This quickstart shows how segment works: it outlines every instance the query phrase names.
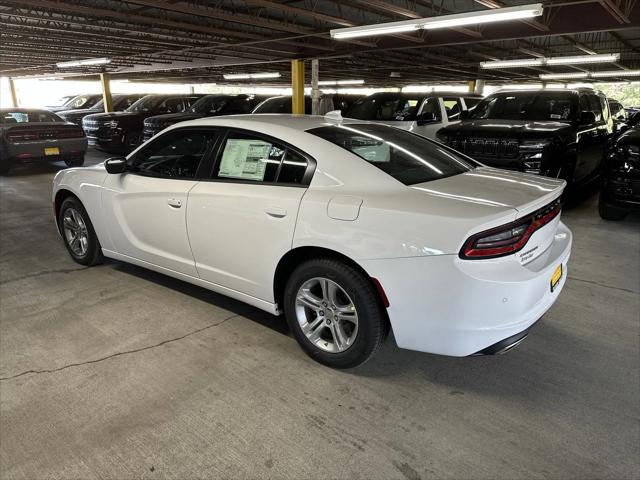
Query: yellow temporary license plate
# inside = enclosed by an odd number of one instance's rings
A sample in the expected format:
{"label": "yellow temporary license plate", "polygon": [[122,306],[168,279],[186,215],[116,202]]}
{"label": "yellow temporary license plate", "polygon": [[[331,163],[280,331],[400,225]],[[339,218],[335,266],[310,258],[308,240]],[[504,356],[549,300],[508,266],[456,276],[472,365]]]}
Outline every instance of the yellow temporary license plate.
{"label": "yellow temporary license plate", "polygon": [[44,151],[45,156],[54,155],[59,155],[60,153],[59,148],[57,147],[46,147],[45,146]]}
{"label": "yellow temporary license plate", "polygon": [[561,263],[555,270],[551,278],[550,285],[551,290],[553,293],[553,291],[559,282],[562,277],[563,272],[562,265]]}

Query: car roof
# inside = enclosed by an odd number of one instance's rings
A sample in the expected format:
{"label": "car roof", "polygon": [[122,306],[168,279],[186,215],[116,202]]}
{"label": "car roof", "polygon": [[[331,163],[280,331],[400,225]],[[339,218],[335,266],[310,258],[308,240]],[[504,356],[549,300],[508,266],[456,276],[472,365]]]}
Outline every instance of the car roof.
{"label": "car roof", "polygon": [[431,97],[435,96],[440,97],[444,96],[465,97],[475,97],[482,98],[482,95],[480,94],[468,92],[444,91],[435,91],[433,92],[376,92],[369,95],[365,98],[377,96],[387,96],[405,98],[427,97]]}
{"label": "car roof", "polygon": [[288,114],[276,114],[267,113],[263,114],[252,114],[230,115],[215,117],[208,117],[184,122],[175,125],[186,126],[224,126],[240,128],[244,128],[258,127],[262,128],[275,127],[282,127],[303,132],[315,128],[339,124],[359,124],[376,123],[362,120],[316,115]]}
{"label": "car roof", "polygon": [[31,112],[36,113],[47,113],[54,114],[54,112],[52,112],[46,109],[28,108],[14,107],[10,108],[4,108],[0,109],[0,113],[6,113],[17,112],[15,113],[23,112],[27,113]]}

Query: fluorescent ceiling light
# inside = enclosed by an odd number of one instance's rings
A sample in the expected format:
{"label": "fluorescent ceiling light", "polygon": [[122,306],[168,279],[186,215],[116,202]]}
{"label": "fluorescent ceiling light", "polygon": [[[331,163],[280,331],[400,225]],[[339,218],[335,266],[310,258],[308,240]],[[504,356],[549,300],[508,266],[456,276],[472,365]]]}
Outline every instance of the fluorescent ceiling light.
{"label": "fluorescent ceiling light", "polygon": [[279,72],[266,72],[262,73],[238,74],[223,74],[224,79],[228,80],[251,79],[279,78],[281,76]]}
{"label": "fluorescent ceiling light", "polygon": [[588,72],[573,72],[569,73],[547,74],[539,74],[540,79],[544,80],[555,79],[569,79],[584,78],[588,78]]}
{"label": "fluorescent ceiling light", "polygon": [[518,59],[514,60],[494,61],[480,62],[480,67],[484,69],[504,68],[523,67],[543,66],[543,58],[531,58],[529,59]]}
{"label": "fluorescent ceiling light", "polygon": [[619,52],[614,54],[585,55],[562,57],[552,57],[546,59],[546,65],[567,65],[591,63],[598,63],[617,62],[620,58]]}
{"label": "fluorescent ceiling light", "polygon": [[422,29],[436,29],[489,23],[528,18],[542,15],[543,7],[541,3],[534,4],[478,11],[416,19],[394,22],[337,29],[332,29],[330,33],[332,38],[339,39],[406,32]]}
{"label": "fluorescent ceiling light", "polygon": [[569,65],[593,63],[617,62],[620,58],[619,52],[613,54],[586,55],[561,57],[516,59],[512,60],[496,61],[489,61],[480,63],[481,68],[488,69],[502,68],[527,67],[553,65]]}
{"label": "fluorescent ceiling light", "polygon": [[551,79],[563,79],[586,78],[602,78],[617,77],[640,76],[640,70],[616,70],[614,71],[586,72],[574,72],[564,73],[544,74],[540,74],[539,77],[544,80]]}
{"label": "fluorescent ceiling light", "polygon": [[600,78],[615,77],[636,76],[640,76],[640,70],[619,70],[615,71],[608,71],[592,72],[590,75],[591,78]]}
{"label": "fluorescent ceiling light", "polygon": [[91,59],[88,59],[72,61],[56,63],[57,68],[67,68],[83,66],[100,65],[107,64],[111,62],[111,60],[107,58],[95,58]]}
{"label": "fluorescent ceiling light", "polygon": [[318,85],[360,85],[365,83],[365,81],[363,80],[331,80],[329,81],[320,81],[319,80]]}

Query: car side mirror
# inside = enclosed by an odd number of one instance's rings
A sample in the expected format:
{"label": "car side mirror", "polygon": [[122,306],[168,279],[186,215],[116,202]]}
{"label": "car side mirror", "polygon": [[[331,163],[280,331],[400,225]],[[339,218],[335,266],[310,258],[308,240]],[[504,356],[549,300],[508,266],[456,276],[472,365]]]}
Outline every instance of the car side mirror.
{"label": "car side mirror", "polygon": [[469,117],[469,111],[467,110],[462,110],[459,115],[459,119],[461,120],[468,119]]}
{"label": "car side mirror", "polygon": [[439,122],[438,121],[438,120],[435,113],[431,112],[424,112],[418,116],[417,121],[417,125],[422,125]]}
{"label": "car side mirror", "polygon": [[590,111],[582,111],[581,114],[580,119],[580,123],[584,125],[589,125],[595,123],[596,119],[594,112]]}
{"label": "car side mirror", "polygon": [[126,168],[126,159],[123,157],[113,157],[105,160],[105,168],[108,174],[120,174],[124,172]]}

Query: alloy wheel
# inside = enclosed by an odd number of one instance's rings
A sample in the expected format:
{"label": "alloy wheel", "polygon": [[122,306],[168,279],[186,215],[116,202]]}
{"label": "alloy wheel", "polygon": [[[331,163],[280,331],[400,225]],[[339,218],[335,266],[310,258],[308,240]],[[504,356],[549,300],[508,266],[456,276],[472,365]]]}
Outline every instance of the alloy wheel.
{"label": "alloy wheel", "polygon": [[297,320],[303,333],[310,342],[322,350],[331,353],[339,353],[343,352],[353,345],[358,333],[358,315],[353,301],[341,286],[332,280],[322,277],[315,277],[303,283],[296,294],[295,309]]}
{"label": "alloy wheel", "polygon": [[86,253],[88,249],[88,230],[85,222],[80,213],[75,208],[68,208],[65,212],[63,219],[63,228],[66,241],[69,247],[76,256],[83,257]]}

